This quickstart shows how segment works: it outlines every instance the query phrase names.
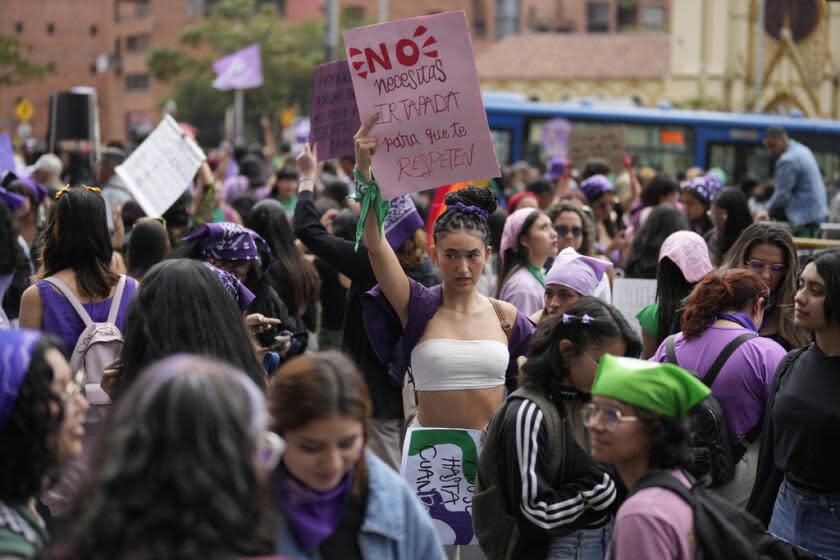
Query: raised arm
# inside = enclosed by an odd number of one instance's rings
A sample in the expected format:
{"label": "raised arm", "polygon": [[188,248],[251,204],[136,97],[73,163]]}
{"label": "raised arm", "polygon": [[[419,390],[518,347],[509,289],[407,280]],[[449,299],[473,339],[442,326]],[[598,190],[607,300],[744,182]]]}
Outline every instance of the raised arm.
{"label": "raised arm", "polygon": [[[408,278],[402,268],[394,252],[386,240],[382,227],[378,222],[372,203],[368,208],[368,215],[359,217],[365,219],[363,240],[368,251],[370,262],[377,280],[383,293],[399,318],[404,327],[407,321],[410,290]],[[364,122],[354,138],[356,161],[356,170],[365,183],[374,184],[370,166],[377,142],[376,138],[371,135],[371,130],[377,120],[378,114],[374,114]],[[366,187],[357,185],[357,189]],[[362,204],[363,213],[366,207]]]}

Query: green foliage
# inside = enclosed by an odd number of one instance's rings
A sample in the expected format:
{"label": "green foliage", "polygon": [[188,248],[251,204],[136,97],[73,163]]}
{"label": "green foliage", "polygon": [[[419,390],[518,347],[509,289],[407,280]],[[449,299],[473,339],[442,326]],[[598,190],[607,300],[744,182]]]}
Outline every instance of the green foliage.
{"label": "green foliage", "polygon": [[[263,86],[245,92],[246,134],[255,140],[258,129],[255,125],[263,115],[276,115],[283,107],[296,107],[299,114],[308,114],[312,90],[312,75],[314,68],[325,61],[323,42],[325,30],[323,21],[317,20],[293,25],[284,20],[273,3],[264,3],[253,0],[219,0],[212,5],[210,16],[181,31],[180,42],[187,50],[159,47],[151,48],[148,57],[148,66],[155,79],[174,83],[179,119],[186,120],[200,127],[201,143],[210,144],[209,139],[205,139],[205,127],[198,124],[209,120],[211,112],[221,127],[225,105],[216,106],[217,100],[225,100],[227,104],[233,103],[233,93],[213,91],[211,84],[214,76],[211,63],[220,57],[256,43],[260,44],[264,79]],[[341,28],[355,27],[363,23],[344,14],[341,20]],[[338,52],[343,53],[343,42],[339,43]],[[200,92],[202,86],[209,91]]]}
{"label": "green foliage", "polygon": [[0,86],[8,86],[20,84],[30,79],[41,79],[49,70],[44,66],[33,62],[27,59],[22,51],[23,47],[17,38],[0,34]]}
{"label": "green foliage", "polygon": [[208,146],[217,145],[223,139],[225,110],[231,100],[230,94],[213,89],[211,85],[212,79],[204,76],[194,75],[180,80],[175,84],[173,96],[176,103],[178,120],[192,124],[199,129],[200,144]]}

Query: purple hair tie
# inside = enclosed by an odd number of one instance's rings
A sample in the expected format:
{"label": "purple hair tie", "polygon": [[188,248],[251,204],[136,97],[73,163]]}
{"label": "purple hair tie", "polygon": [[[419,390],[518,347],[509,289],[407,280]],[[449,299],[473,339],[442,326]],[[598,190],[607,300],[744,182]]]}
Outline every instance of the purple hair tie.
{"label": "purple hair tie", "polygon": [[579,317],[574,315],[563,313],[562,316],[562,324],[568,324],[574,321],[578,321],[583,324],[590,324],[595,319],[587,314],[584,314]]}
{"label": "purple hair tie", "polygon": [[447,209],[453,209],[465,214],[470,214],[479,217],[482,221],[486,222],[488,219],[488,212],[484,209],[477,206],[464,204],[460,202],[456,202],[447,206]]}

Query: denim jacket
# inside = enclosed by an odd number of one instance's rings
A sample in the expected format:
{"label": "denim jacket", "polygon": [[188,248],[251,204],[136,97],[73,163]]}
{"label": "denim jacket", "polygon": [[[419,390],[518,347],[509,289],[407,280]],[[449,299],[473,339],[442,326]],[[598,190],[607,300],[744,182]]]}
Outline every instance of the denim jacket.
{"label": "denim jacket", "polygon": [[783,209],[786,213],[788,222],[795,227],[824,221],[828,215],[827,192],[818,166],[812,152],[805,146],[793,140],[789,140],[789,145],[775,163],[775,190],[767,205],[770,214]]}
{"label": "denim jacket", "polygon": [[[446,557],[430,516],[402,478],[370,451],[366,451],[368,489],[366,510],[359,537],[363,557],[369,560],[445,560]],[[317,551],[305,551],[301,549],[294,536],[286,525],[279,536],[277,554],[289,556],[299,560],[314,560],[319,558]]]}

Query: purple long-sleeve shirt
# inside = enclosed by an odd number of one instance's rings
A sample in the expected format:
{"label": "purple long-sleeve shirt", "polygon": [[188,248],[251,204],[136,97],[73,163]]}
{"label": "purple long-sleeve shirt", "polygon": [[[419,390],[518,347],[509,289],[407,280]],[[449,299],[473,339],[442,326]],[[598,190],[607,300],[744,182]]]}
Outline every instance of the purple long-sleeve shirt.
{"label": "purple long-sleeve shirt", "polygon": [[[719,373],[712,387],[712,393],[720,403],[726,415],[730,436],[735,441],[739,440],[761,421],[777,367],[787,352],[778,344],[769,338],[756,337],[740,345],[729,358]],[[749,331],[743,328],[727,328],[710,326],[699,336],[685,340],[682,333],[676,334],[675,349],[678,365],[693,372],[702,379],[726,345],[740,335]],[[666,362],[666,344],[664,341],[650,361]]]}

